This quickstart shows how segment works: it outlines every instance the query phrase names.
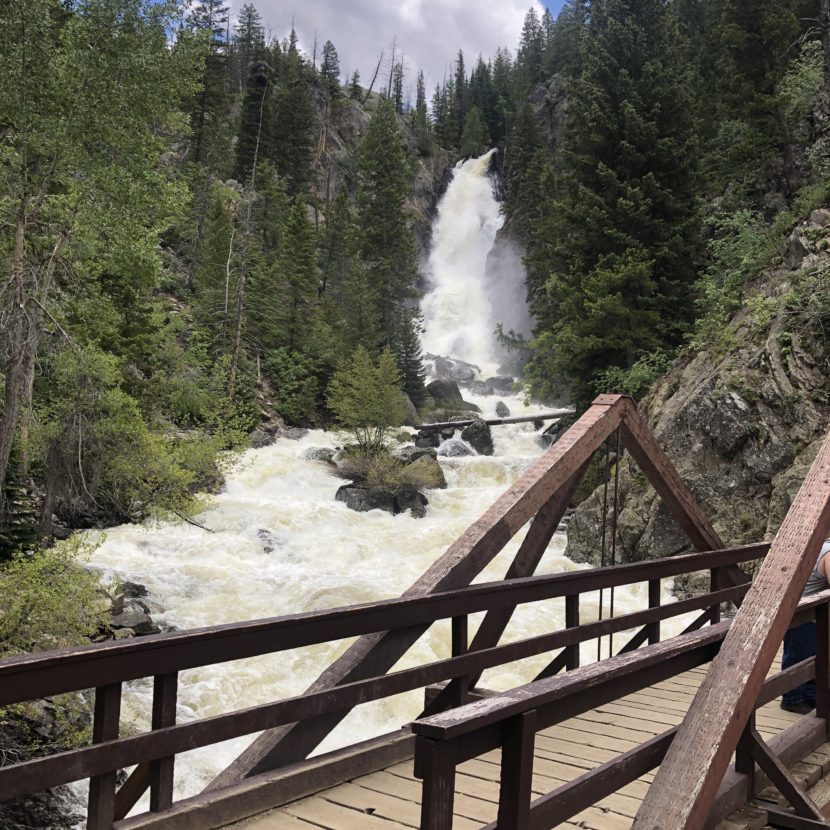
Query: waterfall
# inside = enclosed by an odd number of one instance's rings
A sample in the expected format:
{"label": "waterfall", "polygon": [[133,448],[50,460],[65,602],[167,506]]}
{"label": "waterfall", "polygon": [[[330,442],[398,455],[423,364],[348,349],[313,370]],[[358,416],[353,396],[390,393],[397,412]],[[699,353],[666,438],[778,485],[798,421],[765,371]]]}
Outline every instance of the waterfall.
{"label": "waterfall", "polygon": [[[487,258],[504,220],[494,189],[494,182],[489,173],[494,149],[480,157],[458,162],[447,190],[439,204],[433,229],[431,253],[423,271],[429,289],[421,304],[424,321],[423,346],[426,353],[456,358],[479,366],[483,376],[497,374],[501,356],[494,335],[496,324],[503,321],[493,302],[493,292],[487,278]],[[523,286],[514,294],[522,304]]]}

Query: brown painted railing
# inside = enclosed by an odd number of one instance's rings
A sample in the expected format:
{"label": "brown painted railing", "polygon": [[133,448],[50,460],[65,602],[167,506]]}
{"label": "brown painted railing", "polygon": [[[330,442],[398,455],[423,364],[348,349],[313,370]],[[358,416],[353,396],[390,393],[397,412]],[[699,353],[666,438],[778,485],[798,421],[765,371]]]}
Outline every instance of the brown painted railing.
{"label": "brown painted railing", "polygon": [[[423,779],[421,830],[452,830],[456,766],[492,750],[501,749],[501,780],[497,822],[482,826],[486,830],[547,830],[559,825],[660,765],[679,729],[670,729],[531,802],[535,733],[614,700],[711,661],[719,651],[732,621],[724,620],[702,631],[692,632],[575,670],[561,677],[545,679],[415,722],[411,727],[416,735],[416,769]],[[814,657],[766,679],[752,705],[752,711],[809,679],[817,678],[817,711],[822,713],[830,706],[830,689],[826,670],[817,672]],[[815,618],[826,622],[818,628],[818,654],[830,654],[827,620],[830,590],[802,600],[792,621],[794,626]],[[755,778],[753,747],[738,753],[737,770],[751,779],[745,796],[751,797],[762,782]],[[827,724],[824,714],[818,726],[818,743],[826,738]],[[682,800],[685,794],[676,789],[675,798]],[[774,781],[780,788],[787,776]]]}
{"label": "brown painted railing", "polygon": [[[345,712],[360,704],[449,680],[453,704],[463,704],[472,680],[488,668],[563,648],[568,669],[578,666],[578,643],[640,627],[638,633],[622,652],[628,652],[642,641],[659,637],[659,621],[701,610],[696,626],[717,619],[721,603],[738,600],[746,593],[747,585],[717,590],[689,600],[659,606],[659,591],[649,591],[654,607],[626,615],[551,632],[499,646],[469,651],[466,636],[468,614],[514,609],[517,605],[564,597],[570,609],[578,608],[580,594],[642,582],[659,585],[660,579],[708,569],[716,582],[721,569],[762,557],[769,546],[763,544],[622,565],[611,568],[508,580],[418,597],[396,599],[345,608],[51,652],[0,661],[0,706],[66,692],[96,688],[93,745],[0,769],[0,800],[87,778],[91,780],[88,827],[98,830],[113,828],[149,786],[152,812],[162,813],[173,804],[174,757],[181,752],[333,712]],[[453,620],[453,654],[450,658],[231,713],[176,725],[175,706],[179,671],[348,638],[372,632],[401,630],[449,618]],[[123,682],[154,676],[152,732],[119,739],[120,706]],[[116,770],[140,765],[120,791],[116,787]]]}

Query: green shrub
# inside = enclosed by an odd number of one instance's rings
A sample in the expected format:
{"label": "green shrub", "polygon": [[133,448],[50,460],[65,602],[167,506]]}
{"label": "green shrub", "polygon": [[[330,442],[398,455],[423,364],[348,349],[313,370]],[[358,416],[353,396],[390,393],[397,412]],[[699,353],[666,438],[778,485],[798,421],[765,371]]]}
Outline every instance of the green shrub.
{"label": "green shrub", "polygon": [[613,366],[596,375],[595,387],[598,394],[609,392],[626,394],[638,399],[644,395],[656,380],[663,376],[667,371],[671,363],[670,357],[662,351],[656,351],[641,356],[629,369]]}
{"label": "green shrub", "polygon": [[280,348],[270,352],[265,361],[265,373],[274,386],[277,398],[277,410],[289,423],[306,422],[313,419],[316,411],[319,391],[318,379],[313,375],[314,363],[311,358],[296,351],[291,351],[285,348]]}

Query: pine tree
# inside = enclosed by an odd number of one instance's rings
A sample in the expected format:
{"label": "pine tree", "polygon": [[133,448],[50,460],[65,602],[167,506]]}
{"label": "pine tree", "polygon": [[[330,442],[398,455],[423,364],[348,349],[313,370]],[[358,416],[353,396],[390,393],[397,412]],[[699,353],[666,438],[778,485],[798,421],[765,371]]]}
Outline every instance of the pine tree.
{"label": "pine tree", "polygon": [[290,351],[303,351],[313,338],[318,304],[319,275],[317,270],[316,237],[314,227],[309,219],[307,205],[301,197],[296,197],[288,216],[278,260],[278,265],[281,282],[280,302],[281,312],[279,326],[284,346]]}
{"label": "pine tree", "polygon": [[463,131],[461,136],[459,149],[462,156],[479,156],[490,146],[490,136],[486,126],[483,121],[478,106],[472,106],[468,113]]}
{"label": "pine tree", "polygon": [[545,48],[545,32],[535,9],[531,7],[525,18],[516,60],[516,72],[518,97],[522,98],[527,96],[536,84],[540,83],[543,79],[542,71]]}
{"label": "pine tree", "polygon": [[349,89],[349,98],[353,100],[360,100],[362,97],[362,89],[360,85],[360,73],[356,69],[351,78]]}
{"label": "pine tree", "polygon": [[312,173],[313,149],[313,132],[316,114],[310,100],[308,86],[299,68],[300,64],[295,63],[285,79],[278,88],[275,95],[273,123],[274,148],[272,158],[280,174],[288,180],[288,191],[292,196],[304,192]]}
{"label": "pine tree", "polygon": [[394,67],[393,72],[392,100],[396,113],[403,114],[403,103],[404,68],[402,63],[397,63]]}
{"label": "pine tree", "polygon": [[217,122],[224,116],[227,104],[226,83],[227,72],[226,67],[227,58],[225,41],[229,10],[222,0],[202,0],[193,9],[188,18],[188,25],[191,30],[201,34],[208,43],[202,78],[201,88],[193,104],[192,119],[194,142],[193,160],[198,163],[203,161],[208,155]]}
{"label": "pine tree", "polygon": [[403,309],[407,300],[413,298],[417,271],[413,233],[408,222],[405,204],[411,185],[412,174],[404,151],[396,114],[390,101],[381,101],[374,113],[360,151],[358,163],[358,221],[361,237],[361,250],[372,286],[377,298],[384,342],[392,345],[398,340],[403,324]]}
{"label": "pine tree", "polygon": [[260,159],[268,158],[274,151],[274,138],[272,132],[272,121],[271,71],[268,65],[260,62],[250,65],[245,94],[242,105],[236,151],[235,177],[240,183],[247,184],[251,174],[254,156],[257,151]]}
{"label": "pine tree", "polygon": [[265,40],[264,29],[261,16],[253,4],[247,3],[241,8],[235,28],[235,37],[234,44],[239,58],[239,88],[244,88],[247,80],[250,64],[264,60],[265,56]]}
{"label": "pine tree", "polygon": [[425,385],[426,373],[423,363],[423,358],[420,340],[421,323],[417,314],[411,312],[405,315],[400,336],[395,345],[395,353],[403,389],[417,409],[425,402],[428,396]]}
{"label": "pine tree", "polygon": [[528,261],[538,326],[532,369],[537,391],[544,392],[549,379],[568,376],[581,403],[590,398],[593,373],[613,365],[628,369],[641,353],[658,345],[668,347],[678,344],[692,317],[691,295],[696,247],[696,205],[695,198],[696,148],[692,135],[691,109],[682,68],[673,63],[678,46],[668,13],[661,0],[609,0],[594,6],[583,44],[583,72],[571,87],[562,174],[549,168],[542,193],[555,195],[542,203],[540,216],[532,220],[533,230]]}
{"label": "pine tree", "polygon": [[540,152],[543,147],[543,139],[537,116],[529,103],[525,103],[516,114],[505,153],[505,168],[504,181],[505,193],[504,210],[513,219],[517,231],[522,235],[526,235],[529,230],[530,217],[538,202],[537,195],[540,171]]}
{"label": "pine tree", "polygon": [[417,82],[416,103],[412,116],[412,122],[415,133],[418,150],[422,155],[428,155],[431,151],[434,143],[433,141],[432,128],[427,107],[424,74],[422,70],[418,74]]}
{"label": "pine tree", "polygon": [[341,96],[340,77],[340,66],[339,57],[336,49],[331,41],[327,40],[323,47],[323,55],[320,72],[322,80],[328,90],[330,95],[334,98]]}
{"label": "pine tree", "polygon": [[[588,18],[588,0],[566,0],[547,37],[543,62],[543,72],[545,76],[560,74],[570,77],[577,75],[581,66],[580,46]],[[693,0],[697,6],[697,0]]]}

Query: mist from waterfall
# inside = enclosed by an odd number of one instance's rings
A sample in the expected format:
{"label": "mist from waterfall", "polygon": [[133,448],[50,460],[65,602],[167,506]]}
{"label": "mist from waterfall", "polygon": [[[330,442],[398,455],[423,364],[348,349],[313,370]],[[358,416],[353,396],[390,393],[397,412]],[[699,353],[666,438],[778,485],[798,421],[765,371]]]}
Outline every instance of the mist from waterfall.
{"label": "mist from waterfall", "polygon": [[527,330],[528,315],[524,298],[524,274],[520,258],[501,256],[495,269],[488,269],[488,259],[504,220],[496,194],[494,179],[490,172],[494,149],[480,157],[459,162],[454,171],[453,178],[439,204],[433,230],[431,253],[422,270],[429,289],[422,302],[424,329],[422,341],[425,352],[459,359],[479,366],[482,376],[497,374],[503,354],[494,334],[497,323],[503,323],[506,329]]}

